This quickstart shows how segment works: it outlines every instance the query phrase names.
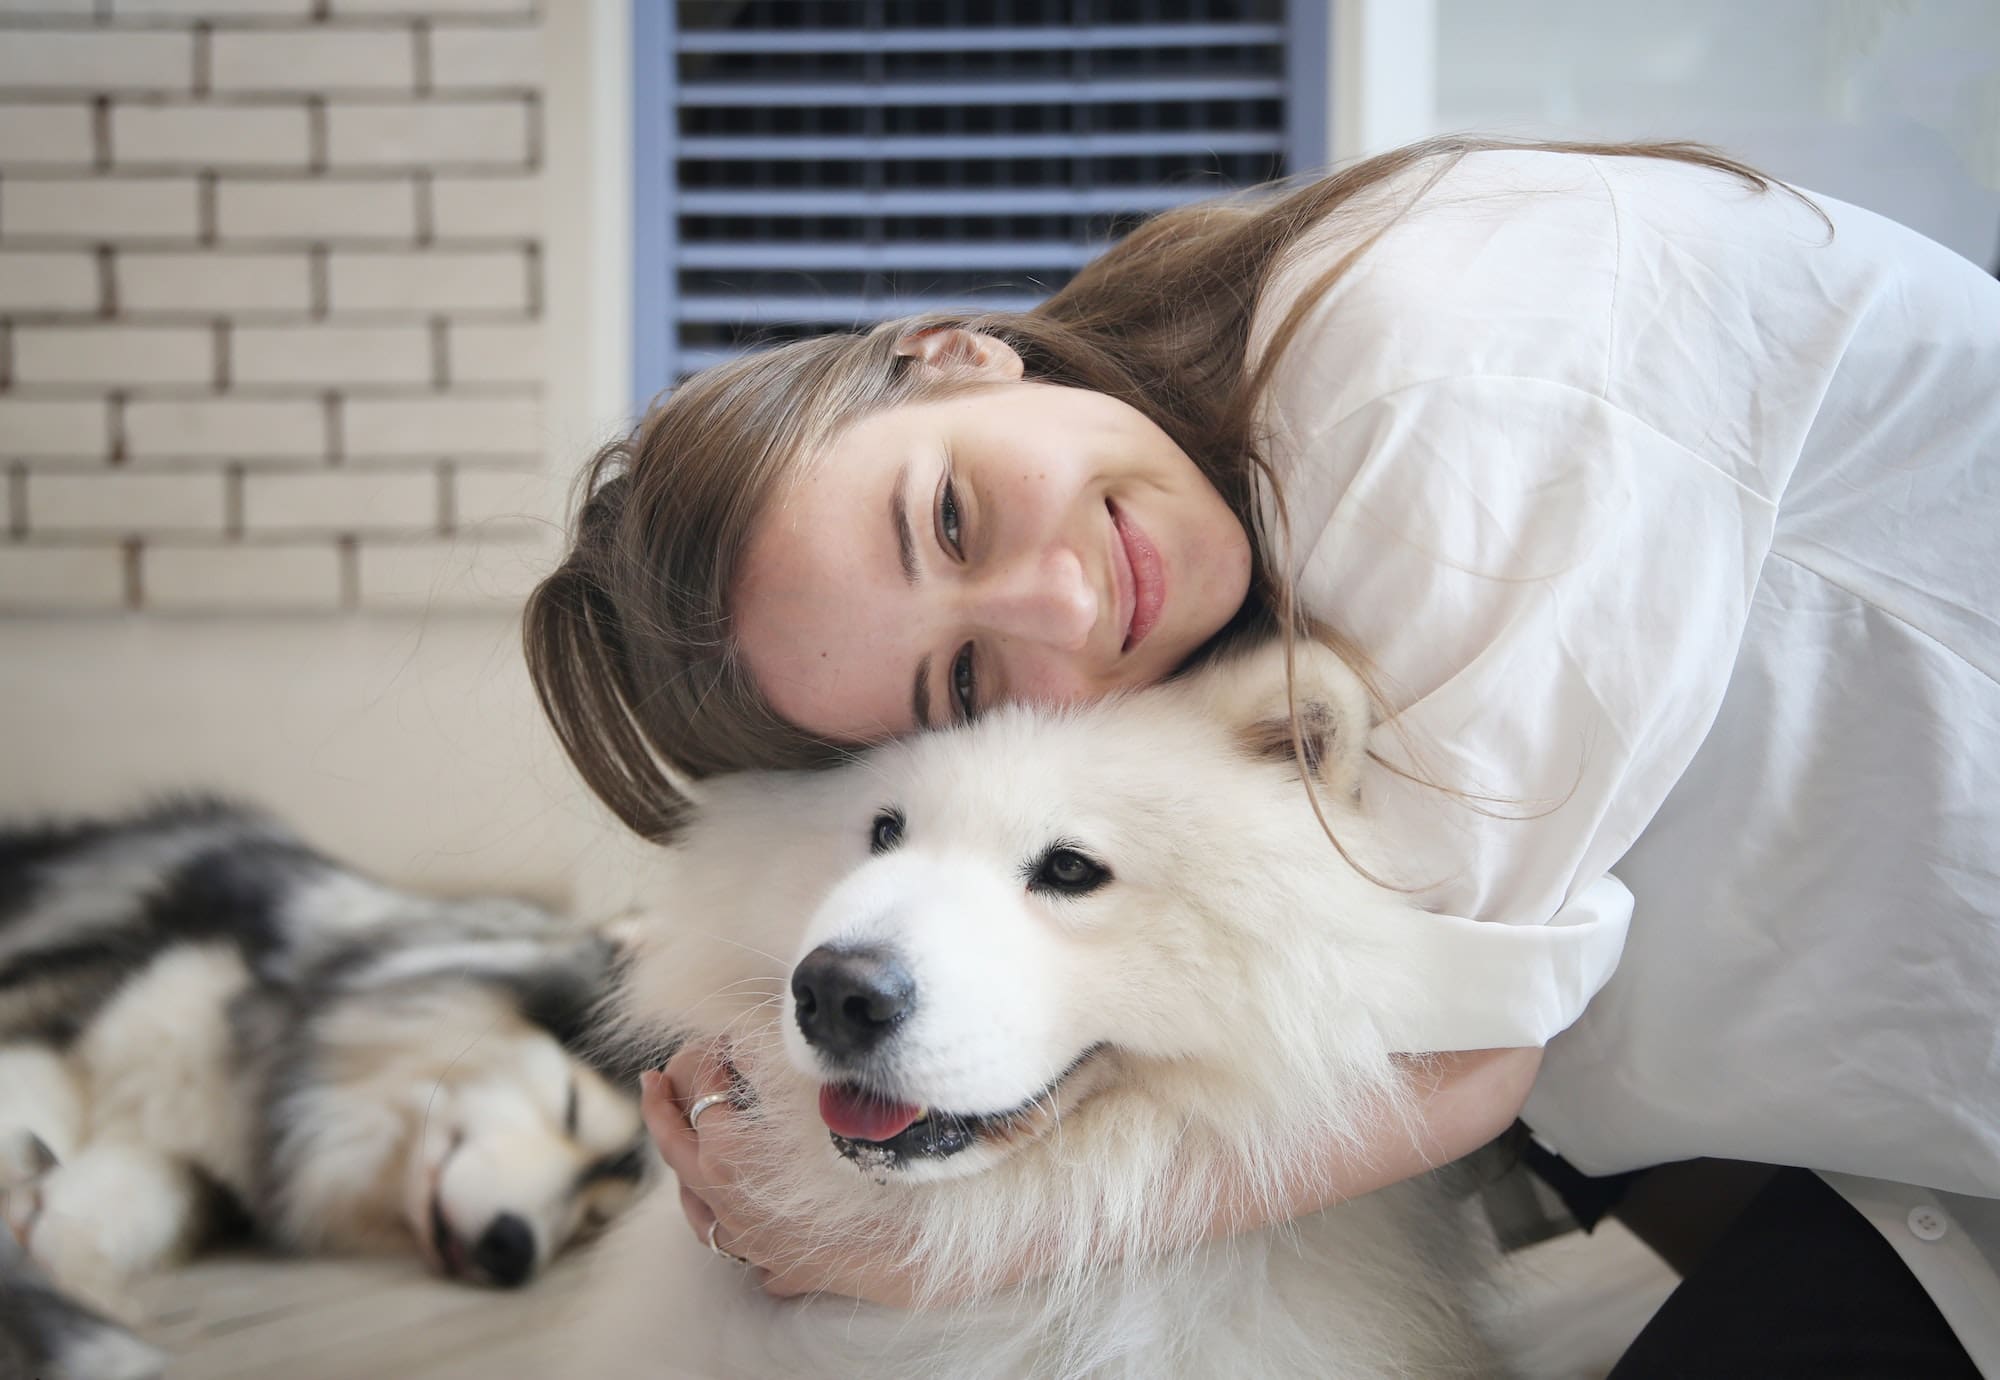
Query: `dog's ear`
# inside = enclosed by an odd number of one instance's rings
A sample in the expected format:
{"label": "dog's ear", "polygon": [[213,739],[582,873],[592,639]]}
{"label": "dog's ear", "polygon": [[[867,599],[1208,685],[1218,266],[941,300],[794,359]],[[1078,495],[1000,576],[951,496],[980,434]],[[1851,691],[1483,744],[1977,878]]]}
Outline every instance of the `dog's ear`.
{"label": "dog's ear", "polygon": [[1220,669],[1224,712],[1244,750],[1254,757],[1299,764],[1330,790],[1348,795],[1358,790],[1372,721],[1371,699],[1357,674],[1336,654],[1322,644],[1302,637],[1294,644],[1289,691],[1283,643],[1272,642]]}

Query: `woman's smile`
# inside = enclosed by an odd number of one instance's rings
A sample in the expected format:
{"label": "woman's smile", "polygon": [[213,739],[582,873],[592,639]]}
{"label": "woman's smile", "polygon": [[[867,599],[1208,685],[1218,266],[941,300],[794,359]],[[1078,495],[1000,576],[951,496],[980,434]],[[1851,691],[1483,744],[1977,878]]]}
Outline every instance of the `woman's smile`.
{"label": "woman's smile", "polygon": [[1115,573],[1119,576],[1119,619],[1122,632],[1121,655],[1135,649],[1159,621],[1165,600],[1164,570],[1158,553],[1137,523],[1123,515],[1114,503],[1107,501],[1116,539]]}

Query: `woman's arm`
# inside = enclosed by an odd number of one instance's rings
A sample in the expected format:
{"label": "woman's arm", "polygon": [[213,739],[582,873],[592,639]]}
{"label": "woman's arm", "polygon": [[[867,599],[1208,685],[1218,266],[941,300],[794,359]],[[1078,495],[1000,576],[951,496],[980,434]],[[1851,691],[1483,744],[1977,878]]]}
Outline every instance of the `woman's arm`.
{"label": "woman's arm", "polygon": [[[703,1112],[698,1133],[687,1126],[686,1110],[698,1097],[730,1090],[727,1058],[714,1047],[682,1050],[662,1073],[649,1073],[642,1079],[645,1122],[680,1184],[681,1204],[697,1237],[707,1243],[713,1223],[715,1245],[751,1263],[764,1290],[781,1297],[830,1292],[900,1308],[915,1301],[915,1280],[893,1265],[903,1254],[893,1243],[856,1241],[840,1252],[819,1249],[801,1261],[803,1233],[794,1224],[761,1216],[733,1182],[743,1124],[725,1102]],[[1543,1053],[1538,1048],[1463,1052],[1433,1056],[1413,1066],[1416,1116],[1385,1120],[1358,1149],[1329,1147],[1321,1164],[1301,1166],[1276,1207],[1245,1184],[1228,1186],[1211,1225],[1211,1237],[1226,1236],[1275,1224],[1387,1186],[1456,1159],[1487,1143],[1511,1125],[1527,1097]],[[1041,1272],[1038,1260],[1020,1259],[1008,1282],[1021,1282]]]}

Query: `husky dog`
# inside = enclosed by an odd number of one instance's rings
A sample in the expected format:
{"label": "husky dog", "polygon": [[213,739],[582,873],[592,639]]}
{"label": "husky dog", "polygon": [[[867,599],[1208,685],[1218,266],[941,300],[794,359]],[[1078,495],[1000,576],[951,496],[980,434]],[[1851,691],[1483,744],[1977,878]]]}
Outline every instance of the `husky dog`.
{"label": "husky dog", "polygon": [[125,1279],[179,1258],[232,1215],[270,1243],[294,1251],[412,1251],[449,1278],[506,1287],[525,1283],[571,1238],[610,1218],[633,1196],[646,1160],[628,1072],[591,1064],[588,1020],[613,975],[613,947],[519,901],[423,899],[379,885],[314,852],[271,818],[221,803],[190,800],[115,822],[0,831],[0,1166],[0,1203],[12,1246],[64,1295],[115,1311]]}
{"label": "husky dog", "polygon": [[[708,1114],[753,1119],[760,1156],[738,1178],[772,1212],[822,1233],[805,1250],[857,1238],[894,1243],[936,1299],[981,1299],[907,1314],[836,1298],[773,1302],[737,1267],[691,1240],[672,1191],[654,1192],[599,1252],[591,1313],[566,1345],[568,1374],[719,1377],[1444,1376],[1490,1373],[1495,1365],[1471,1324],[1471,1295],[1490,1247],[1459,1196],[1427,1177],[1271,1230],[1208,1242],[1207,1227],[1225,1189],[1272,1197],[1332,1142],[1409,1105],[1387,1030],[1420,981],[1389,938],[1411,904],[1345,861],[1313,812],[1304,775],[1347,854],[1366,858],[1368,826],[1356,794],[1370,724],[1366,694],[1348,668],[1318,647],[1300,647],[1296,687],[1305,763],[1295,754],[1281,651],[1274,648],[1114,701],[1060,711],[998,710],[968,728],[904,739],[828,773],[746,775],[704,784],[664,862],[679,918],[639,936],[621,999],[634,1026],[727,1043],[740,1105]],[[1045,1265],[1035,1282],[986,1294],[1000,1270],[1028,1258]]]}

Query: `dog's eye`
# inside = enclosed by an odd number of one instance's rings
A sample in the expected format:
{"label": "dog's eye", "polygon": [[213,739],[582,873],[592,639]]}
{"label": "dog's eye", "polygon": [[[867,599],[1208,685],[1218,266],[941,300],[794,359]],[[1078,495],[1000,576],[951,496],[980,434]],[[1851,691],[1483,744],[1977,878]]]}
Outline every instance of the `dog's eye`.
{"label": "dog's eye", "polygon": [[878,854],[886,852],[895,847],[902,839],[905,822],[900,812],[892,809],[883,811],[876,816],[872,824],[870,844],[872,852]]}
{"label": "dog's eye", "polygon": [[1072,847],[1059,846],[1049,850],[1039,861],[1029,882],[1030,891],[1074,896],[1086,894],[1097,889],[1112,878],[1109,870]]}

